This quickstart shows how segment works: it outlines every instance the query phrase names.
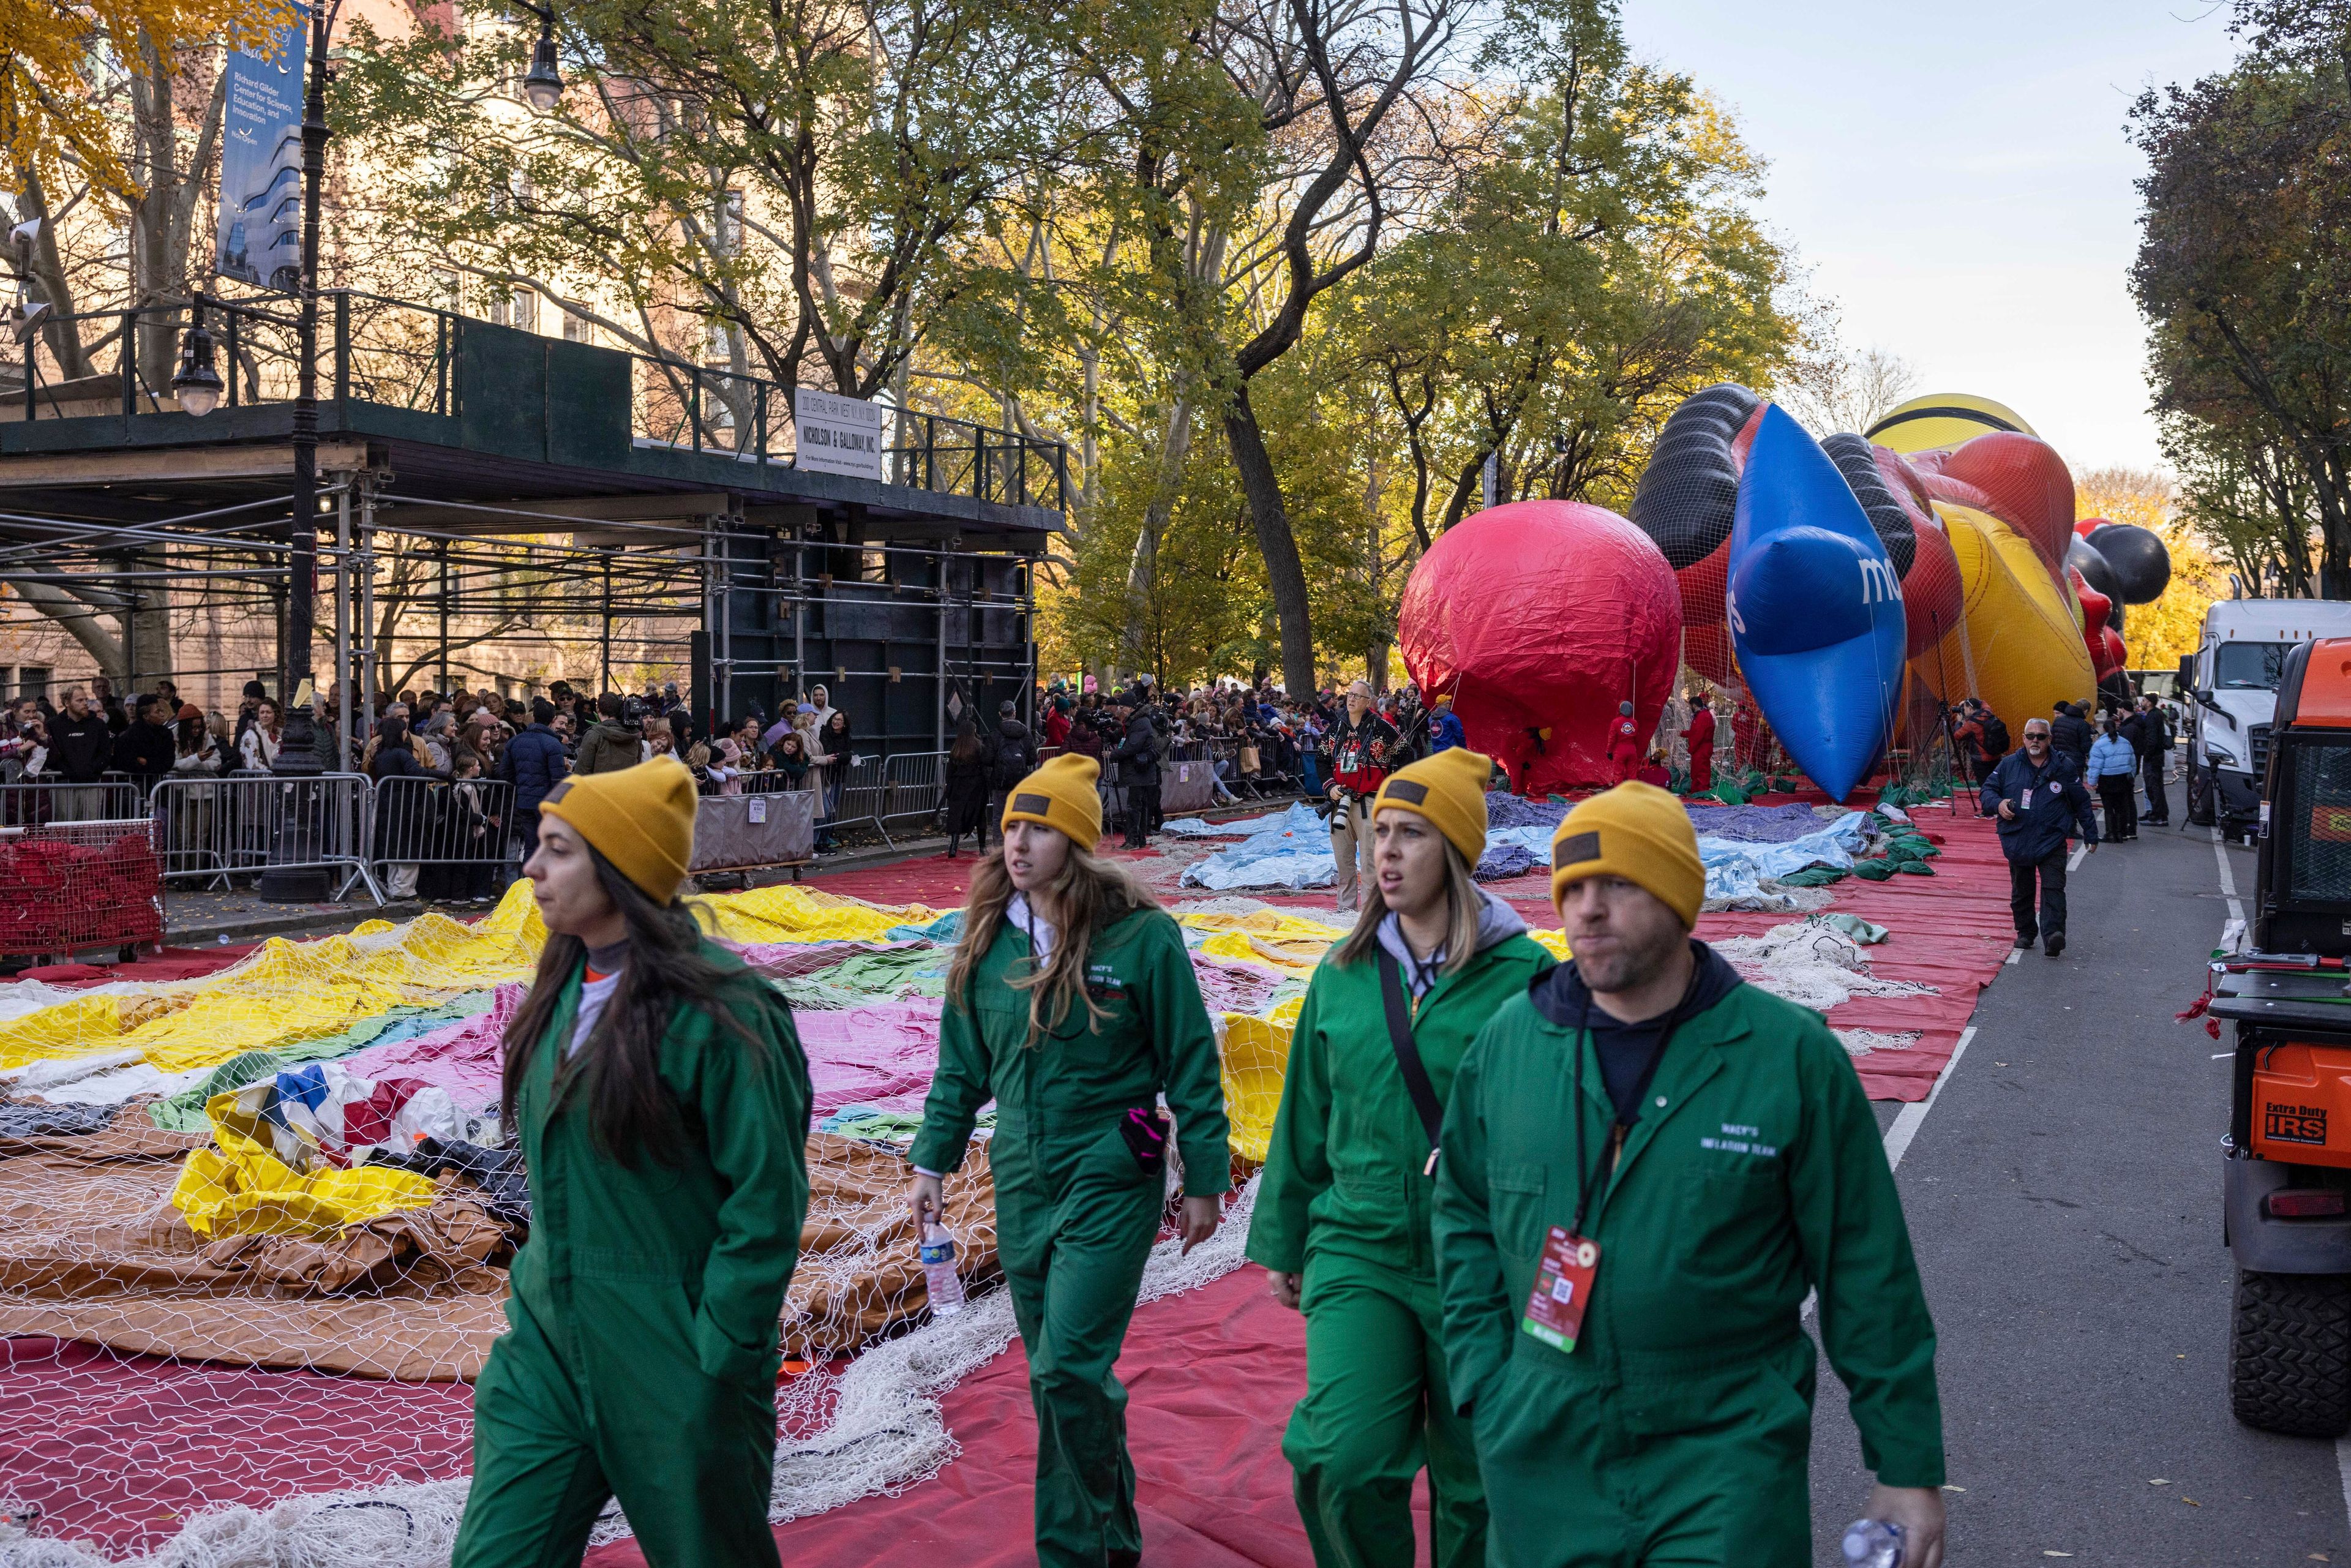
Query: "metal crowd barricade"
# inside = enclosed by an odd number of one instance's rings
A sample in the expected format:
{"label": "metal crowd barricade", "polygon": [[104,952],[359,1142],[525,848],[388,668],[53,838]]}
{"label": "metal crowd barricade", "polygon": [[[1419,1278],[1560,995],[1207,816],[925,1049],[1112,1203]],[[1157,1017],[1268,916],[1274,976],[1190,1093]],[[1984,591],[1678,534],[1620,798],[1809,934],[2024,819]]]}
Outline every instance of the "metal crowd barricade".
{"label": "metal crowd barricade", "polygon": [[885,790],[880,817],[883,822],[912,819],[926,821],[936,818],[945,805],[946,752],[895,755],[885,763]]}
{"label": "metal crowd barricade", "polygon": [[0,783],[0,827],[37,827],[57,822],[123,820],[145,814],[142,790],[135,781],[121,779],[86,784],[41,779]]}
{"label": "metal crowd barricade", "polygon": [[[819,827],[836,832],[843,827],[871,823],[893,849],[894,845],[882,821],[886,792],[885,760],[880,754],[862,758],[852,753],[850,764],[842,773],[837,805],[830,817],[820,815]],[[833,792],[828,779],[827,794]]]}
{"label": "metal crowd barricade", "polygon": [[478,779],[451,782],[425,777],[396,776],[374,781],[366,861],[374,876],[398,897],[420,891],[412,874],[428,867],[447,869],[438,889],[426,894],[447,899],[494,896],[497,869],[511,862],[515,785],[508,780]]}
{"label": "metal crowd barricade", "polygon": [[379,904],[384,900],[364,854],[371,796],[369,779],[352,773],[311,776],[167,777],[156,785],[150,803],[156,846],[165,881],[219,886],[270,870],[337,869],[346,873],[331,893],[339,900],[354,881],[362,883]]}

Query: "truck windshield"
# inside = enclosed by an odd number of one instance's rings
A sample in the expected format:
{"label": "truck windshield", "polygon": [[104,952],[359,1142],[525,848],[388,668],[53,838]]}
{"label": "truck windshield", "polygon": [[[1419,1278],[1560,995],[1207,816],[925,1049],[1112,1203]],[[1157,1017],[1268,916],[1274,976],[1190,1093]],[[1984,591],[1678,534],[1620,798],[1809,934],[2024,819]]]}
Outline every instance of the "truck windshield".
{"label": "truck windshield", "polygon": [[2286,654],[2294,644],[2279,643],[2225,642],[2217,644],[2214,653],[2215,688],[2224,690],[2276,690],[2281,684]]}

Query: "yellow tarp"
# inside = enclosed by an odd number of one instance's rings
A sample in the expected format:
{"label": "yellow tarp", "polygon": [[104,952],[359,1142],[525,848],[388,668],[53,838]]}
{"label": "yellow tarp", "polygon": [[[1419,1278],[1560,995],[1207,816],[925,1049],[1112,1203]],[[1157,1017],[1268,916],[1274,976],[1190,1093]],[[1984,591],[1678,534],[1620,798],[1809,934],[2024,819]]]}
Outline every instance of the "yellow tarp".
{"label": "yellow tarp", "polygon": [[708,927],[724,938],[739,943],[815,942],[838,940],[876,941],[899,925],[929,924],[946,912],[922,905],[883,906],[828,894],[797,884],[778,884],[737,893],[700,897],[694,901],[709,915]]}
{"label": "yellow tarp", "polygon": [[211,1238],[251,1234],[323,1235],[399,1210],[428,1207],[439,1192],[435,1183],[424,1176],[378,1166],[300,1175],[277,1158],[266,1146],[219,1124],[223,1102],[234,1102],[235,1094],[217,1095],[206,1109],[214,1117],[217,1145],[192,1151],[170,1197],[197,1235]]}

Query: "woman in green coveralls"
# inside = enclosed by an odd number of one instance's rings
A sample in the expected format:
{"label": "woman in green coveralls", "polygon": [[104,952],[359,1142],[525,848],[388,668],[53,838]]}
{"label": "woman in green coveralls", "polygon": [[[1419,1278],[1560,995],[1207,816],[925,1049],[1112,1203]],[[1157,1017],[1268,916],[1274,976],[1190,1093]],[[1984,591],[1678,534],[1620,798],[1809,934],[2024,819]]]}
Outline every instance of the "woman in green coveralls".
{"label": "woman in green coveralls", "polygon": [[[1282,1445],[1295,1472],[1294,1495],[1318,1563],[1326,1568],[1410,1568],[1416,1548],[1409,1492],[1424,1462],[1430,1474],[1435,1560],[1439,1568],[1479,1568],[1486,1559],[1487,1511],[1468,1425],[1455,1414],[1447,1379],[1431,1227],[1433,1130],[1460,1058],[1482,1024],[1554,962],[1505,903],[1479,888],[1470,874],[1484,848],[1489,758],[1454,747],[1389,776],[1372,805],[1375,887],[1354,930],[1314,972],[1296,1028],[1247,1252],[1269,1270],[1275,1299],[1306,1314],[1307,1387]],[[1426,1120],[1389,1028],[1385,992],[1392,986],[1430,1098]]]}
{"label": "woman in green coveralls", "polygon": [[734,1568],[779,1563],[769,1522],[779,1312],[796,1257],[808,1194],[804,1160],[810,1092],[804,1056],[782,997],[702,934],[676,894],[690,862],[696,789],[685,768],[664,759],[559,783],[542,806],[538,848],[524,868],[549,936],[531,989],[507,1032],[502,1107],[526,1156],[533,1200],[531,1236],[512,1268],[508,1323],[475,1386],[474,1475],[452,1568],[547,1568],[578,1563],[606,1500],[616,1496],[649,1562],[660,1568]]}
{"label": "woman in green coveralls", "polygon": [[939,1063],[911,1157],[916,1172],[908,1200],[918,1230],[942,1215],[942,1177],[961,1165],[978,1110],[992,1097],[998,1106],[989,1155],[996,1193],[998,1249],[1029,1363],[1040,1437],[1034,1516],[1037,1556],[1045,1568],[1096,1568],[1140,1562],[1134,1475],[1124,1437],[1124,1391],[1113,1372],[1165,1205],[1165,1127],[1155,1109],[1164,1092],[1185,1176],[1180,1225],[1186,1251],[1215,1232],[1230,1175],[1217,1048],[1179,928],[1125,873],[1090,852],[1102,835],[1097,763],[1068,754],[1050,760],[1008,792],[998,851],[978,862],[948,978]]}

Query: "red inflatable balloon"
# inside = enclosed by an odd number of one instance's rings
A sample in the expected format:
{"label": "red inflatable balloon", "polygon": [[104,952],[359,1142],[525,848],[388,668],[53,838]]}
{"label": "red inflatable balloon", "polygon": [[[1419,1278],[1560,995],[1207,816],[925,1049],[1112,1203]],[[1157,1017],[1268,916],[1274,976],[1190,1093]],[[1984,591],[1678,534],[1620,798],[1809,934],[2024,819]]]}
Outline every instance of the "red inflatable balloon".
{"label": "red inflatable balloon", "polygon": [[2037,438],[2014,432],[1997,432],[1969,440],[1944,457],[1943,474],[1980,489],[1992,502],[1991,509],[2015,528],[2032,546],[2053,572],[2063,571],[2066,549],[2075,528],[2075,496],[2070,471],[2053,447]]}
{"label": "red inflatable balloon", "polygon": [[1500,760],[1521,793],[1538,794],[1617,781],[1605,746],[1620,702],[1632,700],[1641,736],[1652,735],[1677,675],[1683,608],[1674,572],[1657,546],[1626,520],[1599,506],[1530,499],[1478,512],[1442,535],[1416,566],[1402,599],[1398,642],[1407,669],[1426,696],[1450,694],[1470,746]]}

